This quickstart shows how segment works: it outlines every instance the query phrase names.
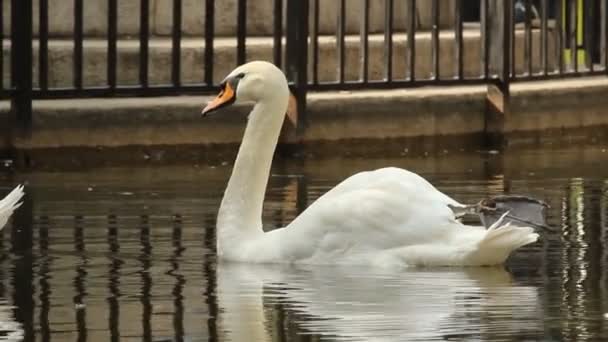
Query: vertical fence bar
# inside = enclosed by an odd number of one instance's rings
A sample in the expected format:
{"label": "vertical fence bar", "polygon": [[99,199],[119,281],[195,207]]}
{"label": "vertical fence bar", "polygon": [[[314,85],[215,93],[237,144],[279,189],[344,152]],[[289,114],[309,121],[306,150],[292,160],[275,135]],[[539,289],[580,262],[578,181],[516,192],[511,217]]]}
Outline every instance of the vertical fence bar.
{"label": "vertical fence bar", "polygon": [[142,87],[148,87],[148,69],[149,61],[148,63],[149,43],[149,0],[140,0],[140,22],[139,45],[139,82]]}
{"label": "vertical fence bar", "polygon": [[394,0],[386,0],[385,7],[385,16],[384,39],[385,47],[384,45],[385,68],[385,79],[388,83],[392,81],[392,68],[393,40],[392,42],[393,34],[393,16]]}
{"label": "vertical fence bar", "polygon": [[509,24],[510,28],[509,37],[510,59],[510,77],[515,79],[516,75],[516,63],[515,65],[516,60],[515,56],[516,48],[515,24],[514,11],[514,1],[509,1],[511,7],[510,8],[512,14],[509,19]]}
{"label": "vertical fence bar", "polygon": [[513,55],[511,50],[514,48],[514,42],[510,40],[514,30],[514,22],[513,18],[514,14],[513,4],[513,0],[504,0],[498,5],[493,6],[499,10],[496,17],[501,19],[496,26],[500,29],[499,33],[501,37],[501,50],[498,54],[498,71],[499,87],[503,95],[503,113],[509,112],[510,91],[511,69],[512,61],[510,60]]}
{"label": "vertical fence bar", "polygon": [[338,9],[337,28],[336,32],[337,56],[337,64],[338,80],[340,84],[344,83],[345,79],[345,21],[346,21],[345,17],[346,13],[345,4],[345,0],[339,0]]}
{"label": "vertical fence bar", "polygon": [[237,65],[245,64],[246,59],[246,0],[238,0],[237,7]]}
{"label": "vertical fence bar", "polygon": [[573,0],[568,0],[569,8],[569,16],[568,20],[570,25],[569,36],[572,69],[573,69],[575,73],[578,72],[578,40],[577,42],[578,34],[578,20],[577,1]]}
{"label": "vertical fence bar", "polygon": [[532,75],[532,40],[531,21],[532,17],[531,10],[532,12],[531,0],[524,0],[525,16],[524,15],[525,20],[524,24],[525,28],[524,43],[524,64],[526,72],[525,73],[530,76]]}
{"label": "vertical fence bar", "polygon": [[594,72],[594,58],[596,51],[597,47],[595,33],[596,17],[597,19],[596,5],[595,7],[596,1],[594,0],[589,0],[586,2],[587,6],[583,10],[583,14],[585,18],[584,23],[583,32],[584,34],[583,43],[585,54],[585,64],[589,71]]}
{"label": "vertical fence bar", "polygon": [[108,0],[108,15],[107,58],[108,58],[107,65],[107,78],[108,86],[112,89],[116,89],[117,61],[117,0]]}
{"label": "vertical fence bar", "polygon": [[438,0],[432,0],[431,6],[432,18],[432,53],[432,74],[431,79],[438,80],[439,78],[439,9]]}
{"label": "vertical fence bar", "polygon": [[214,43],[214,30],[215,4],[215,0],[206,0],[205,5],[205,47],[204,54],[205,68],[204,66],[205,74],[205,85],[212,85],[213,83],[214,55],[213,57]]}
{"label": "vertical fence bar", "polygon": [[370,0],[362,0],[361,20],[360,37],[361,50],[360,71],[360,78],[363,83],[368,83],[369,57],[369,18]]}
{"label": "vertical fence bar", "polygon": [[312,25],[311,38],[312,60],[312,72],[313,84],[318,84],[319,82],[318,76],[319,52],[318,41],[319,19],[319,0],[313,0],[313,12]]}
{"label": "vertical fence bar", "polygon": [[31,127],[32,117],[32,62],[33,58],[32,49],[32,24],[33,18],[32,0],[13,0],[11,4],[11,68],[12,84],[15,88],[15,92],[11,104],[11,108],[23,133],[28,133]]}
{"label": "vertical fence bar", "polygon": [[286,34],[287,38],[286,45],[286,72],[288,80],[292,82],[293,92],[297,101],[298,117],[297,131],[300,135],[306,127],[306,106],[307,82],[308,34],[309,4],[309,0],[287,0],[287,30]]}
{"label": "vertical fence bar", "polygon": [[548,33],[548,9],[547,0],[541,0],[541,67],[544,76],[548,75],[548,40],[549,42]]}
{"label": "vertical fence bar", "polygon": [[408,11],[407,45],[408,47],[408,56],[407,54],[409,65],[408,67],[409,71],[409,81],[413,83],[416,79],[415,71],[416,61],[416,44],[415,40],[416,22],[416,0],[409,0],[407,11]]}
{"label": "vertical fence bar", "polygon": [[282,0],[274,0],[274,4],[273,11],[274,15],[273,24],[273,59],[274,63],[277,67],[281,68],[282,62],[282,41],[283,31],[282,25],[283,21],[282,10]]}
{"label": "vertical fence bar", "polygon": [[464,76],[463,68],[464,70],[463,61],[463,32],[462,9],[462,0],[455,0],[455,13],[454,17],[455,21],[454,25],[455,33],[455,41],[456,63],[456,77],[458,80],[462,80]]}
{"label": "vertical fence bar", "polygon": [[489,57],[489,52],[488,23],[488,0],[481,0],[481,7],[480,11],[481,17],[480,30],[481,28],[481,51],[482,49],[481,57],[482,71],[484,79],[489,79],[489,67],[488,63]]}
{"label": "vertical fence bar", "polygon": [[558,68],[558,74],[562,75],[564,71],[564,60],[565,32],[565,28],[562,22],[565,17],[563,11],[563,1],[555,1],[554,3],[555,9],[556,37]]}
{"label": "vertical fence bar", "polygon": [[43,90],[48,90],[48,0],[39,0],[39,56],[38,54],[39,61],[39,88]]}
{"label": "vertical fence bar", "polygon": [[75,89],[82,89],[83,77],[82,78],[83,66],[83,0],[74,0],[74,38],[73,36],[74,44],[74,51],[73,82]]}
{"label": "vertical fence bar", "polygon": [[182,7],[182,0],[173,0],[173,16],[172,39],[172,70],[171,74],[172,84],[175,86],[179,86],[181,83],[180,79],[181,67],[181,39]]}
{"label": "vertical fence bar", "polygon": [[600,9],[602,21],[601,27],[602,35],[601,33],[602,39],[600,51],[600,59],[604,64],[604,72],[608,74],[608,1],[603,0],[600,4]]}
{"label": "vertical fence bar", "polygon": [[0,0],[0,49],[1,47],[0,54],[0,90],[4,90],[4,50],[3,46],[4,42],[4,8],[3,10],[5,0]]}

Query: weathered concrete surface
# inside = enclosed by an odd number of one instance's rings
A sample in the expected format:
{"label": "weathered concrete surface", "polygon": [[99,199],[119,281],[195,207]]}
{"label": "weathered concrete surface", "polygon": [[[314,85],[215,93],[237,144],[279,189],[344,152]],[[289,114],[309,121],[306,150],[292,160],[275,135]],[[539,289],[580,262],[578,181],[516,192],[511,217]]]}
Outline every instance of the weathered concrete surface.
{"label": "weathered concrete surface", "polygon": [[[97,148],[129,146],[200,146],[237,145],[240,141],[248,108],[243,106],[229,108],[217,115],[202,119],[199,114],[202,106],[210,97],[184,97],[133,99],[49,100],[34,102],[34,125],[31,137],[17,137],[12,143],[17,149],[26,150],[82,147]],[[402,90],[321,93],[309,94],[308,127],[297,142],[304,144],[359,140],[437,137],[484,134],[486,86],[469,87],[429,88]],[[512,112],[505,117],[504,134],[507,140],[523,132],[541,133],[547,131],[608,126],[608,100],[605,95],[608,91],[608,79],[602,77],[555,82],[544,82],[514,85],[512,93]]]}
{"label": "weathered concrete surface", "polygon": [[[50,87],[72,87],[73,71],[73,43],[68,40],[49,40],[48,50],[49,54],[48,82]],[[83,63],[83,81],[85,86],[103,86],[107,84],[106,76],[107,60],[107,41],[100,39],[89,39],[84,42]],[[201,83],[204,78],[204,39],[189,38],[182,41],[181,60],[181,76],[183,84],[194,83]],[[149,80],[151,84],[168,84],[171,80],[171,40],[162,38],[150,40],[149,69]],[[139,44],[137,40],[125,39],[118,41],[117,68],[117,76],[119,85],[133,85],[138,83],[139,67]],[[463,36],[463,64],[465,77],[478,77],[481,73],[481,48],[479,27],[470,27],[465,30]],[[236,66],[236,40],[232,38],[215,39],[214,48],[214,79],[217,83]],[[319,81],[336,81],[338,77],[336,40],[334,36],[320,36],[319,41]],[[444,78],[454,77],[457,63],[453,32],[443,30],[440,34],[439,54],[440,76]],[[416,35],[416,78],[427,79],[432,76],[431,33],[419,31]],[[370,80],[383,80],[385,76],[384,36],[379,34],[369,35],[369,67],[368,76]],[[359,36],[347,36],[345,42],[345,80],[359,80],[361,47]],[[403,79],[409,76],[406,50],[407,42],[407,34],[395,34],[393,38],[393,79]],[[259,37],[247,39],[247,60],[271,60],[273,55],[272,38]],[[515,36],[515,64],[517,73],[521,73],[526,66],[523,61],[524,41],[524,31],[518,30]],[[38,83],[38,42],[34,41],[34,85]],[[532,65],[535,72],[541,69],[540,49],[533,49]],[[556,53],[551,53],[548,60],[550,71],[556,68]],[[534,29],[532,37],[533,45],[540,46],[540,32]],[[5,62],[5,85],[10,79],[10,69]],[[10,55],[10,44],[5,41],[4,50],[5,55]],[[553,40],[549,40],[549,52],[554,50]]]}
{"label": "weathered concrete surface", "polygon": [[[247,31],[249,36],[267,36],[273,34],[273,12],[274,0],[247,1]],[[67,37],[72,35],[74,24],[74,0],[51,0],[49,4],[49,36],[54,37]],[[98,37],[107,35],[108,1],[96,0],[94,1],[83,1],[83,33],[89,37]],[[182,0],[182,33],[187,36],[200,36],[205,34],[205,0]],[[152,35],[171,35],[173,23],[173,0],[150,0],[150,11],[149,15],[150,31]],[[118,34],[122,36],[132,36],[139,34],[140,18],[140,0],[118,0]],[[232,36],[236,35],[237,0],[215,1],[215,35],[220,36]],[[339,2],[335,0],[319,0],[319,32],[323,34],[332,34],[336,32]],[[346,1],[346,11],[345,23],[347,33],[359,33],[363,13],[361,1]],[[375,0],[370,2],[369,14],[370,32],[384,32],[385,10],[386,0]],[[405,31],[409,14],[406,1],[394,1],[394,7],[392,12],[395,31]],[[431,1],[417,1],[417,29],[428,30],[432,27]],[[455,0],[440,0],[439,5],[440,17],[439,28],[453,28]],[[10,30],[10,5],[10,1],[3,1],[5,14],[4,31],[8,36]],[[34,18],[33,26],[34,34],[39,33],[39,2],[34,0]],[[285,13],[286,1],[283,5],[283,13]]]}
{"label": "weathered concrete surface", "polygon": [[[48,28],[50,37],[72,37],[74,30],[74,0],[51,0],[48,5],[49,9],[48,18]],[[83,32],[85,36],[94,37],[106,36],[107,32],[108,12],[108,1],[98,0],[92,1],[83,1]],[[117,21],[118,33],[124,36],[135,35],[139,34],[139,24],[140,0],[121,0],[117,2]],[[10,5],[11,1],[3,1],[4,22],[3,29],[6,36],[10,36],[11,20],[10,13]],[[33,7],[34,11],[33,20],[33,32],[36,37],[39,31],[39,1],[33,1]]]}
{"label": "weathered concrete surface", "polygon": [[516,132],[558,130],[574,128],[584,128],[608,125],[608,78],[604,77],[595,78],[562,80],[558,82],[535,82],[516,84],[512,86],[511,91],[512,98],[511,105],[511,112],[505,121],[504,132]]}

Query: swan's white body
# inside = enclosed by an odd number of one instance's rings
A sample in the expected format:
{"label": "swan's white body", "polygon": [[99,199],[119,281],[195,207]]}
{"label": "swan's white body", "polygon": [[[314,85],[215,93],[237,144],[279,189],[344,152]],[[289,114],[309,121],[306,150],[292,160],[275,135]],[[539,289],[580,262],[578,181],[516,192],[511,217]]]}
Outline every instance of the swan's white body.
{"label": "swan's white body", "polygon": [[20,201],[24,194],[22,184],[11,191],[4,199],[0,200],[0,231],[5,226],[14,211],[22,205]]}
{"label": "swan's white body", "polygon": [[538,236],[530,227],[501,226],[500,221],[489,229],[464,225],[457,220],[448,205],[463,206],[439,191],[417,174],[399,168],[387,168],[357,174],[347,179],[322,196],[286,227],[263,233],[261,219],[264,196],[273,155],[287,107],[289,92],[283,73],[272,64],[264,62],[251,62],[234,70],[226,79],[231,82],[237,77],[236,100],[255,102],[219,212],[217,226],[217,249],[220,259],[261,263],[353,264],[365,264],[381,266],[434,265],[492,265],[502,263],[513,250],[537,240]]}

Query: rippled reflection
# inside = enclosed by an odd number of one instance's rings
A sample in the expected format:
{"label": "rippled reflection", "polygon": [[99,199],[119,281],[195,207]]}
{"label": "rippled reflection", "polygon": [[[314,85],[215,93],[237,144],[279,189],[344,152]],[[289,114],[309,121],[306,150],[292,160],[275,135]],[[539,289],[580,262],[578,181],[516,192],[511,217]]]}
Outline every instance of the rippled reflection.
{"label": "rippled reflection", "polygon": [[541,241],[517,252],[503,268],[463,269],[459,268],[417,269],[395,272],[353,267],[295,267],[218,263],[215,259],[215,216],[230,167],[173,167],[130,169],[108,169],[101,172],[32,173],[19,176],[0,174],[0,190],[4,192],[23,179],[29,181],[27,201],[0,238],[0,340],[50,341],[362,341],[427,340],[486,341],[559,340],[591,341],[608,339],[608,251],[608,177],[601,166],[608,164],[608,154],[592,147],[533,152],[512,152],[498,157],[480,154],[445,156],[435,158],[298,160],[277,162],[270,181],[264,215],[265,230],[287,224],[300,211],[343,178],[358,171],[390,164],[417,170],[444,191],[463,201],[476,201],[481,197],[506,192],[525,194],[541,198],[551,205],[548,222],[560,228],[557,233],[543,234]]}
{"label": "rippled reflection", "polygon": [[[373,270],[349,267],[313,267],[301,268],[220,263],[218,267],[218,282],[217,293],[220,312],[218,319],[220,333],[223,339],[233,341],[272,341],[283,338],[291,340],[299,334],[316,334],[336,340],[378,341],[449,339],[459,338],[466,340],[481,336],[531,336],[538,333],[540,325],[536,319],[541,315],[536,287],[516,285],[503,268],[412,270],[402,272],[374,272]],[[487,326],[484,322],[508,318],[508,324]],[[279,325],[274,321],[276,317],[283,317]]]}

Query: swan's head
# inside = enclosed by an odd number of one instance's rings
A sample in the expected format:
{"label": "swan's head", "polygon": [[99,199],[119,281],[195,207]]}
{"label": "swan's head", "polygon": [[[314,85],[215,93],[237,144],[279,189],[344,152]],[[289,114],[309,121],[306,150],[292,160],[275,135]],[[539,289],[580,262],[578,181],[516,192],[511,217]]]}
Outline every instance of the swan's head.
{"label": "swan's head", "polygon": [[255,61],[242,65],[233,70],[220,84],[220,92],[217,97],[213,100],[203,109],[202,114],[204,116],[212,112],[235,103],[253,102],[255,103],[270,99],[276,99],[283,100],[286,105],[289,94],[288,85],[285,76],[281,70],[271,63],[263,61]]}

